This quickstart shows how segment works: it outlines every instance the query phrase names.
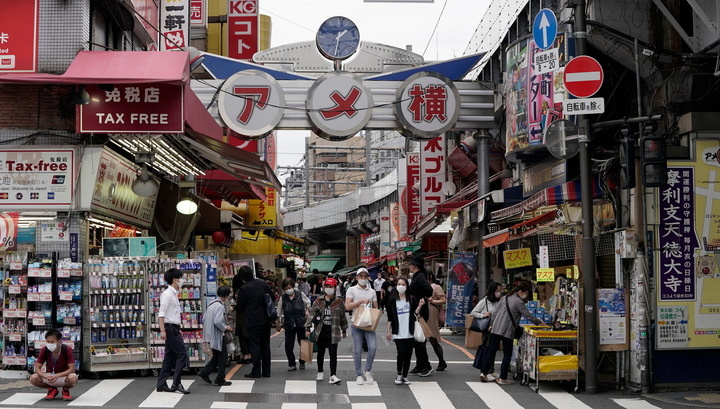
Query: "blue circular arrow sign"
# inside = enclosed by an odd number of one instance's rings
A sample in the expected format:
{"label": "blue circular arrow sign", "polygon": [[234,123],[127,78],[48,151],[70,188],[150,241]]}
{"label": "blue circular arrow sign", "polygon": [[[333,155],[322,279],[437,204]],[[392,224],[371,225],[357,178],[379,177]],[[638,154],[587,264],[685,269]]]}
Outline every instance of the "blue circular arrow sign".
{"label": "blue circular arrow sign", "polygon": [[534,20],[533,27],[533,38],[538,47],[544,50],[548,49],[553,45],[557,32],[557,20],[553,11],[546,8],[539,11]]}

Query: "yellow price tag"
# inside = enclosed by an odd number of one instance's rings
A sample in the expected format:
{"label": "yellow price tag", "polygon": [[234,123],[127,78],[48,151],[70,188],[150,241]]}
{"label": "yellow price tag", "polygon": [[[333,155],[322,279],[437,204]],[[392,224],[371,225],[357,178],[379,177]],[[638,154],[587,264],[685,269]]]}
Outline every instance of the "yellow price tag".
{"label": "yellow price tag", "polygon": [[554,268],[537,268],[536,271],[536,281],[539,282],[553,282],[555,279],[555,272]]}

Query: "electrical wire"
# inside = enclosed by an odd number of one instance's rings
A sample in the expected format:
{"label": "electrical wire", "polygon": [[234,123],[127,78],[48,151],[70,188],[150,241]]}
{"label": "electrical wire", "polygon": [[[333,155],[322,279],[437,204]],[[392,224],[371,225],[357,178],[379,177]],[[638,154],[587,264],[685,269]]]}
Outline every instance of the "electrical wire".
{"label": "electrical wire", "polygon": [[442,8],[437,20],[430,37],[428,41],[422,54],[423,58],[436,32],[438,26],[444,13],[448,0],[445,0],[445,1]]}

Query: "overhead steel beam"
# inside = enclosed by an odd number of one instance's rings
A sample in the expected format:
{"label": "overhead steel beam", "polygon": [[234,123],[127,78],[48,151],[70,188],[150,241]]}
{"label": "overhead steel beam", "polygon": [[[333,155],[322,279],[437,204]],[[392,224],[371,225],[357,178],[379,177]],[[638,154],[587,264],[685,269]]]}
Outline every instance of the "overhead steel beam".
{"label": "overhead steel beam", "polygon": [[653,0],[653,2],[673,27],[678,33],[686,44],[695,52],[699,51],[699,46],[695,45],[692,39],[685,31],[680,25],[676,19],[662,2],[661,0]]}

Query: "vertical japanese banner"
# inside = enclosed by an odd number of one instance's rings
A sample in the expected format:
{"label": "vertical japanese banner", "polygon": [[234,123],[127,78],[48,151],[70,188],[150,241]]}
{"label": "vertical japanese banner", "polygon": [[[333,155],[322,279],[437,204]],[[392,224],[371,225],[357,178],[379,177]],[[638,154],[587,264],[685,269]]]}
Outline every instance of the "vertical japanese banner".
{"label": "vertical japanese banner", "polygon": [[368,263],[372,261],[374,254],[370,246],[367,241],[371,234],[361,234],[360,237],[360,246],[359,246],[361,254],[361,263]]}
{"label": "vertical japanese banner", "polygon": [[15,212],[2,212],[0,215],[0,251],[13,251],[17,250],[17,239],[19,227],[19,213]]}
{"label": "vertical japanese banner", "polygon": [[253,56],[259,49],[259,7],[258,0],[229,0],[228,5],[228,57],[243,60],[251,60]]}
{"label": "vertical japanese banner", "polygon": [[525,39],[508,48],[506,58],[507,64],[505,73],[508,77],[505,82],[506,112],[506,151],[507,153],[527,147],[529,145],[528,134],[527,105],[528,55],[528,43]]}
{"label": "vertical japanese banner", "polygon": [[475,253],[467,252],[452,252],[449,264],[447,291],[446,324],[448,326],[461,327],[465,325],[465,314],[470,312],[474,286],[474,281],[476,266],[476,257]]}
{"label": "vertical japanese banner", "polygon": [[190,23],[191,27],[205,27],[207,24],[207,0],[190,0]]}
{"label": "vertical japanese banner", "polygon": [[160,22],[161,40],[160,38],[161,51],[174,50],[181,49],[189,46],[190,10],[189,0],[160,0]]}
{"label": "vertical japanese banner", "polygon": [[395,248],[396,242],[400,240],[401,235],[400,230],[401,225],[400,222],[400,207],[398,202],[392,202],[389,204],[390,208],[390,239],[391,247]]}
{"label": "vertical japanese banner", "polygon": [[39,0],[12,1],[0,1],[2,8],[0,15],[0,73],[13,72],[37,72],[38,33],[38,16]]}
{"label": "vertical japanese banner", "polygon": [[264,154],[265,160],[273,171],[276,171],[277,161],[277,153],[275,132],[272,132],[264,138]]}
{"label": "vertical japanese banner", "polygon": [[[555,93],[554,72],[549,72],[542,74],[535,73],[535,65],[531,63],[528,66],[529,75],[527,93],[527,100],[528,106],[527,110],[528,122],[528,141],[529,145],[539,145],[543,143],[544,130],[555,120],[562,118],[562,101],[555,101]],[[541,52],[534,41],[530,41],[529,45],[530,51],[529,61],[532,62],[536,53]],[[558,47],[561,40],[565,36],[559,36],[554,47]]]}
{"label": "vertical japanese banner", "polygon": [[266,201],[253,199],[247,201],[247,218],[246,225],[253,228],[258,228],[277,227],[277,222],[276,217],[277,213],[276,206],[276,189],[269,187],[265,188]]}
{"label": "vertical japanese banner", "polygon": [[406,155],[406,181],[407,185],[402,195],[405,212],[407,219],[407,230],[404,236],[409,237],[413,227],[420,221],[420,201],[420,191],[415,187],[420,185],[420,153],[410,153]]}
{"label": "vertical japanese banner", "polygon": [[429,213],[431,209],[444,200],[444,187],[446,179],[446,160],[444,139],[441,135],[431,140],[421,143],[421,170],[420,183],[421,203],[420,214],[425,215]]}
{"label": "vertical japanese banner", "polygon": [[393,243],[391,239],[392,229],[391,216],[392,210],[391,203],[389,206],[381,211],[380,224],[380,238],[381,236],[380,245],[380,257],[385,256],[391,253]]}

